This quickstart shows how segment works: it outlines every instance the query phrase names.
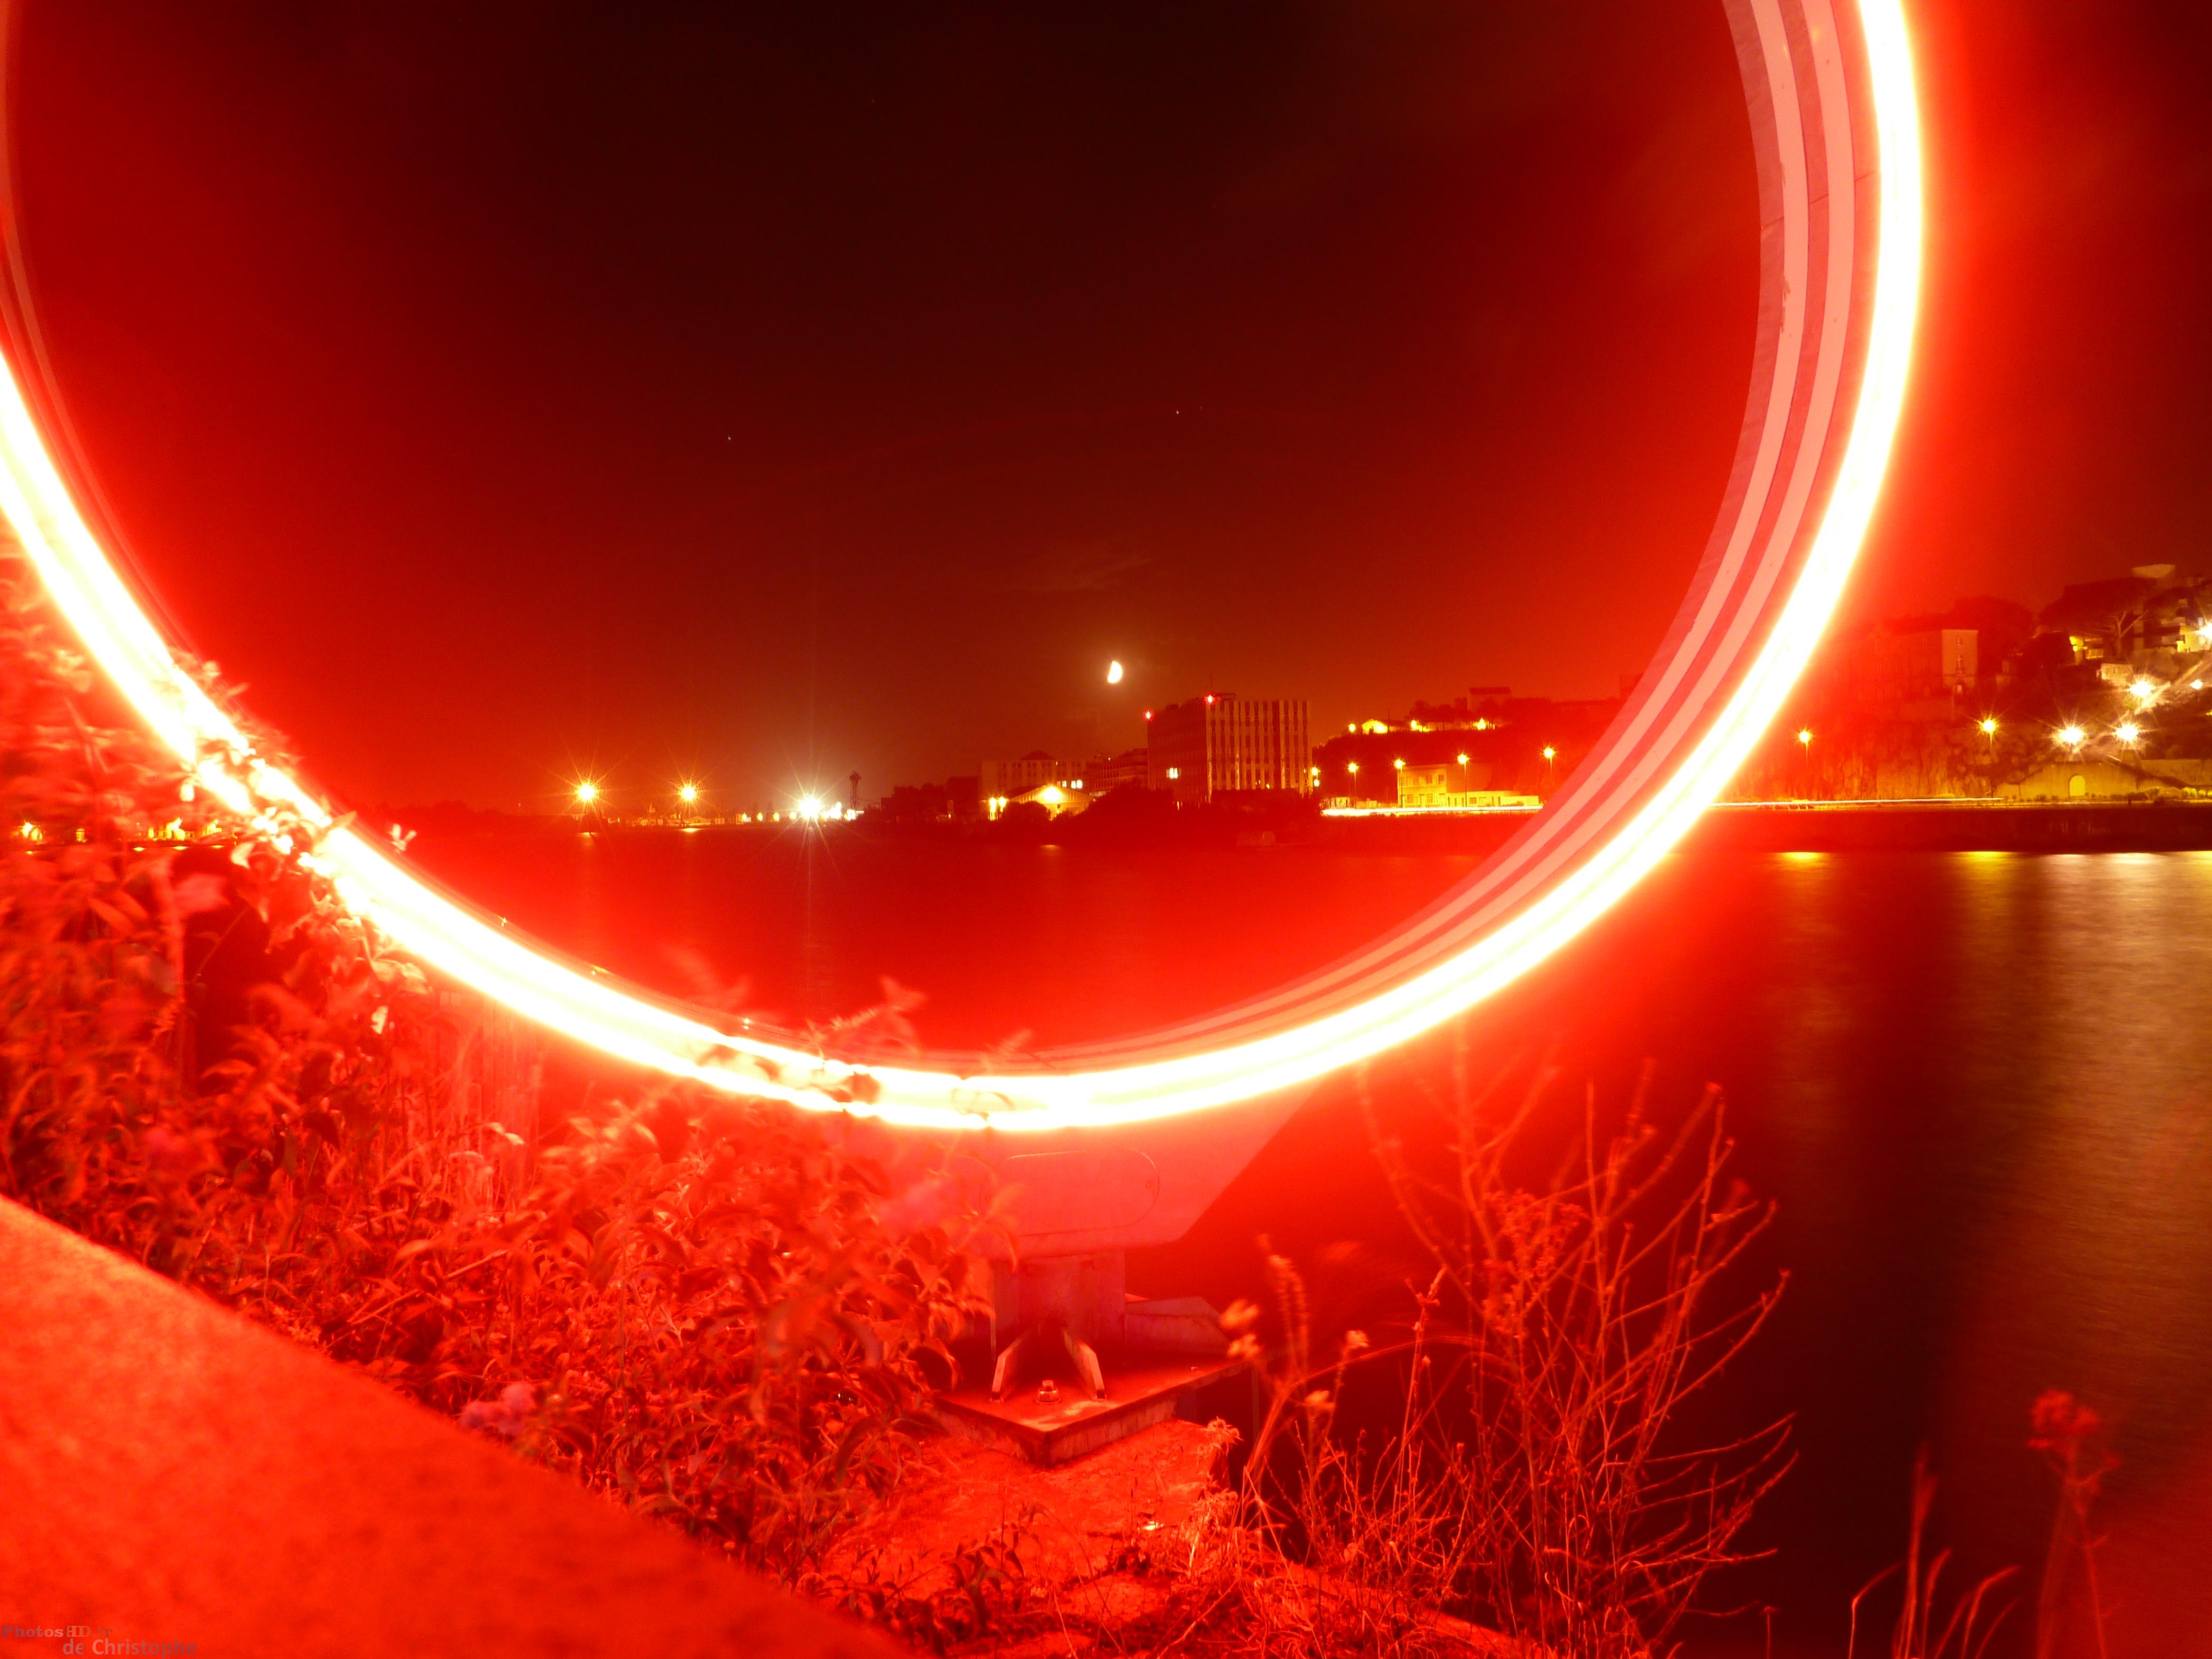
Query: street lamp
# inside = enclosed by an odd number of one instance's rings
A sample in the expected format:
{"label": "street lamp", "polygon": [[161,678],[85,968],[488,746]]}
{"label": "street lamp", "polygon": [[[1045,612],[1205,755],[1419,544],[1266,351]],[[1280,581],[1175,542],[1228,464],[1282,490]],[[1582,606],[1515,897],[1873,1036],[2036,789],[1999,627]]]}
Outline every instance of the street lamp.
{"label": "street lamp", "polygon": [[699,791],[695,784],[686,782],[680,787],[678,793],[680,802],[686,806],[695,805],[699,799]]}
{"label": "street lamp", "polygon": [[2077,750],[2086,738],[2085,729],[2077,724],[2069,724],[2057,732],[2058,740],[2071,750]]}
{"label": "street lamp", "polygon": [[2124,744],[2133,746],[2138,740],[2141,735],[2141,728],[2133,720],[2123,723],[2116,728],[2116,735]]}
{"label": "street lamp", "polygon": [[588,780],[579,782],[574,787],[574,793],[575,799],[580,805],[588,808],[595,805],[599,799],[600,792],[596,782]]}

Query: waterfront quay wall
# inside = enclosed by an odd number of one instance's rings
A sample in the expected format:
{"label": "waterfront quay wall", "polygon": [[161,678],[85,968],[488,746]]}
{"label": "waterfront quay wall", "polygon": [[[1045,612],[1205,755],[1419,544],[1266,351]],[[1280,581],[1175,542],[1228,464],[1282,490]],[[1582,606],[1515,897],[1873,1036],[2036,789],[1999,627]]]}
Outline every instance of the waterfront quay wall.
{"label": "waterfront quay wall", "polygon": [[1699,846],[1775,851],[1912,850],[2075,853],[2212,849],[2212,802],[2166,801],[2134,803],[1998,804],[1972,801],[1887,804],[1878,805],[1796,804],[1720,806],[1708,811],[1692,837]]}
{"label": "waterfront quay wall", "polygon": [[[2212,849],[2212,802],[2021,804],[1965,800],[1917,803],[1768,803],[1720,805],[1710,810],[1685,842],[1686,849],[1749,852],[1892,850],[2075,853]],[[1325,820],[1319,836],[1326,845],[1378,853],[1486,853],[1502,845],[1527,819],[1518,814],[1435,815]]]}

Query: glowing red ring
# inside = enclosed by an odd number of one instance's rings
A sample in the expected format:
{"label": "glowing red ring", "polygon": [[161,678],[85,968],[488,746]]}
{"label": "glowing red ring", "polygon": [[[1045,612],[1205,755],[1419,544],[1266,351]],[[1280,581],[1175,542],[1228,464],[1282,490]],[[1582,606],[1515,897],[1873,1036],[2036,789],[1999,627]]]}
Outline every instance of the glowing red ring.
{"label": "glowing red ring", "polygon": [[228,808],[270,827],[306,826],[308,857],[358,914],[426,963],[529,1018],[607,1054],[716,1086],[920,1127],[1050,1130],[1137,1122],[1278,1092],[1378,1052],[1465,1010],[1557,950],[1624,894],[1683,835],[1740,765],[1802,670],[1831,614],[1867,529],[1899,416],[1916,319],[1922,231],[1919,133],[1908,38],[1899,0],[1726,0],[1745,80],[1761,181],[1762,281],[1753,389],[1729,492],[1692,588],[1637,694],[1559,799],[1459,889],[1370,950],[1267,997],[1176,1028],[1119,1042],[1057,1050],[1002,1073],[954,1059],[884,1066],[824,1058],[770,1036],[720,1030],[696,1014],[579,969],[428,884],[377,844],[343,826],[308,788],[257,756],[247,736],[185,672],[74,501],[26,397],[27,346],[15,330],[0,403],[0,508],[92,655],[150,726]]}

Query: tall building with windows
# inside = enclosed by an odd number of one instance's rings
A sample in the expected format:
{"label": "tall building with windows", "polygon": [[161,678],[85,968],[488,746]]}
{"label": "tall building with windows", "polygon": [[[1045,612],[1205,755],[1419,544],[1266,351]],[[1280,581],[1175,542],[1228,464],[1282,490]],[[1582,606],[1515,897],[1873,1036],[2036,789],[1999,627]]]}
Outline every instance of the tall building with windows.
{"label": "tall building with windows", "polygon": [[1311,757],[1306,702],[1297,699],[1249,699],[1218,692],[1156,710],[1148,714],[1147,780],[1150,788],[1170,791],[1179,804],[1201,804],[1223,794],[1276,789],[1304,794],[1310,791]]}
{"label": "tall building with windows", "polygon": [[1075,775],[1066,763],[1038,749],[1012,761],[983,760],[979,768],[977,796],[986,803],[994,799],[1007,800],[1044,785],[1070,782]]}

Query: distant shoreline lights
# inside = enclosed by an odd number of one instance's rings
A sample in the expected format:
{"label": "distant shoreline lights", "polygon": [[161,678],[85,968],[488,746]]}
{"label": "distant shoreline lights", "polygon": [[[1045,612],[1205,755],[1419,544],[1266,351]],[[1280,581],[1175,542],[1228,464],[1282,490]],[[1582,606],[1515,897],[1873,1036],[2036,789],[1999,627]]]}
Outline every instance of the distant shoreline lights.
{"label": "distant shoreline lights", "polygon": [[[1899,0],[1728,0],[1759,152],[1762,209],[1774,215],[1762,241],[1761,337],[1752,414],[1715,541],[1668,643],[1595,755],[1494,859],[1413,924],[1310,986],[1267,1000],[1274,1012],[1204,1024],[1204,1036],[1140,1037],[1069,1060],[1047,1054],[1025,1071],[983,1061],[873,1066],[663,1001],[582,971],[439,891],[268,757],[175,654],[77,503],[34,416],[26,385],[46,390],[25,334],[31,296],[17,291],[0,407],[0,509],[88,651],[149,727],[221,805],[326,876],[344,904],[424,964],[524,1016],[613,1057],[725,1090],[933,1130],[1102,1128],[1201,1110],[1293,1088],[1413,1037],[1470,1008],[1560,949],[1637,884],[1716,798],[1769,726],[1818,643],[1865,535],[1893,443],[1911,364],[1923,255],[1921,143],[1909,37]],[[799,816],[818,820],[832,809],[813,796]],[[598,783],[575,785],[578,805],[597,804]]]}

